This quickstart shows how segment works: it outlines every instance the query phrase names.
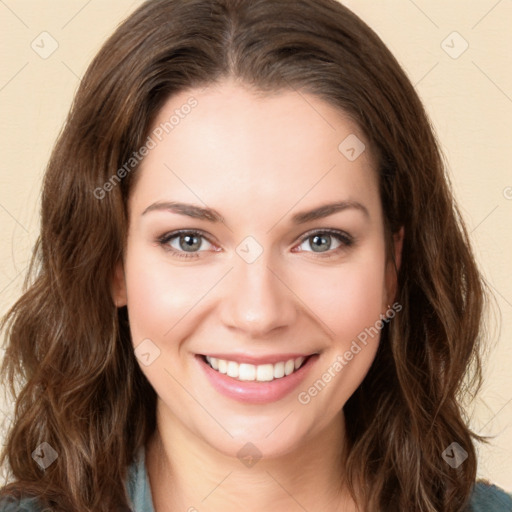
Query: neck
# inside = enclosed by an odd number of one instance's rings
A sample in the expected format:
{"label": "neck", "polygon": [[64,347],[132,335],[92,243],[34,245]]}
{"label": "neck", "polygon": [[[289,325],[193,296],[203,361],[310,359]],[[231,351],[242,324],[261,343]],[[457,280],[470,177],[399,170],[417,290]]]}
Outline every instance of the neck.
{"label": "neck", "polygon": [[254,512],[273,510],[277,512],[320,510],[328,512],[349,511],[355,510],[352,500],[342,483],[345,439],[344,418],[342,412],[328,428],[293,451],[274,458],[262,458],[256,462],[244,464],[236,455],[230,456],[220,452],[193,434],[174,418],[162,417],[161,408],[157,407],[157,430],[148,443],[146,454],[146,465],[150,481],[155,512],[195,511],[200,512],[231,512],[249,509]]}

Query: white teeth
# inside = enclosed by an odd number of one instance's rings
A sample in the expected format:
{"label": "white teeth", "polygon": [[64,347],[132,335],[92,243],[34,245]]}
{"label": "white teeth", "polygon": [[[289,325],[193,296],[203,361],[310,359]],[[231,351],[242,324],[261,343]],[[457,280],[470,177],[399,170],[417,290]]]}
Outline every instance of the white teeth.
{"label": "white teeth", "polygon": [[301,366],[305,359],[304,357],[299,357],[295,359],[294,364],[294,368],[295,370],[299,368]]}
{"label": "white teeth", "polygon": [[284,362],[280,362],[275,364],[273,370],[274,368],[274,378],[279,378],[284,377],[285,373],[285,364]]}
{"label": "white teeth", "polygon": [[257,367],[256,374],[256,380],[261,381],[272,381],[274,377],[274,365],[270,364],[266,364],[262,365],[258,365]]}
{"label": "white teeth", "polygon": [[239,380],[250,381],[254,381],[256,377],[256,366],[251,364],[242,363],[238,365],[239,364],[235,362],[231,362],[234,364],[238,366],[239,366]]}
{"label": "white teeth", "polygon": [[295,369],[294,364],[294,360],[287,360],[285,364],[285,375],[287,376],[291,374],[294,370]]}
{"label": "white teeth", "polygon": [[238,378],[239,376],[239,366],[236,362],[230,361],[228,361],[227,366],[227,375],[234,378]]}
{"label": "white teeth", "polygon": [[226,374],[227,372],[227,368],[228,362],[225,360],[218,359],[218,371],[223,374]]}
{"label": "white teeth", "polygon": [[301,367],[306,357],[300,357],[272,364],[255,365],[246,363],[241,363],[220,359],[214,357],[206,356],[207,361],[213,369],[218,371],[223,374],[227,374],[230,377],[238,379],[242,381],[253,381],[266,382],[281,378],[289,375]]}

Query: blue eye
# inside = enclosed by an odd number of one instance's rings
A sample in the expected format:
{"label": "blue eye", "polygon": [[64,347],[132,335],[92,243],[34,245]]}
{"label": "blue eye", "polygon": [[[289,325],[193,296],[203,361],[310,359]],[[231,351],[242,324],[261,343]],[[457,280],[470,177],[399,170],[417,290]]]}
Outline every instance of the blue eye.
{"label": "blue eye", "polygon": [[[214,250],[217,251],[220,249],[212,249],[214,246],[201,231],[195,230],[178,230],[161,236],[156,240],[160,245],[174,256],[181,258],[199,258],[201,252]],[[324,229],[306,233],[301,239],[299,247],[307,243],[312,250],[300,249],[296,252],[312,252],[322,258],[330,258],[342,251],[353,245],[354,241],[352,236],[342,231],[331,229]],[[337,242],[336,246],[332,248],[333,239]]]}
{"label": "blue eye", "polygon": [[[353,237],[344,232],[331,229],[325,229],[308,233],[302,237],[299,247],[307,242],[312,249],[312,251],[305,251],[315,253],[322,257],[331,257],[333,254],[338,252],[353,245],[354,241]],[[333,238],[337,241],[337,245],[332,248]],[[300,251],[304,251],[304,249],[300,249]]]}
{"label": "blue eye", "polygon": [[212,245],[201,232],[193,230],[182,230],[166,234],[159,238],[158,241],[165,249],[175,254],[175,256],[185,258],[194,258],[199,257],[200,248],[204,250],[204,242],[211,245]]}

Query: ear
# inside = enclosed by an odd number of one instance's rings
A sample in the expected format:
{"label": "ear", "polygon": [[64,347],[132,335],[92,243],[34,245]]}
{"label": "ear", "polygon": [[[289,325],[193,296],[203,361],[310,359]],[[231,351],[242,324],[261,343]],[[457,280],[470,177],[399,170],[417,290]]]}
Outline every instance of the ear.
{"label": "ear", "polygon": [[127,295],[125,277],[124,270],[124,266],[122,260],[119,260],[114,269],[114,273],[112,283],[112,297],[113,301],[117,308],[127,305]]}
{"label": "ear", "polygon": [[386,273],[386,288],[387,304],[390,304],[394,302],[397,290],[397,286],[398,272],[401,266],[403,242],[404,238],[404,227],[402,226],[398,232],[393,235],[394,262],[392,258],[387,264]]}

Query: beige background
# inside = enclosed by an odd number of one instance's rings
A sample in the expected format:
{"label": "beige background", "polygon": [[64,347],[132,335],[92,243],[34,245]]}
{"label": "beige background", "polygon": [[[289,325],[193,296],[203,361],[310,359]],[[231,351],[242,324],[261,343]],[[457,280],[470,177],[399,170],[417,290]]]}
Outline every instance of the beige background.
{"label": "beige background", "polygon": [[[478,433],[495,436],[490,445],[480,447],[479,474],[512,491],[512,346],[512,228],[512,122],[512,38],[512,0],[429,0],[346,0],[345,4],[363,18],[381,37],[405,68],[427,107],[445,153],[456,194],[467,222],[481,267],[494,290],[502,319],[495,331],[496,346],[486,365],[486,381],[471,420],[473,427]],[[0,314],[19,296],[31,248],[37,236],[41,178],[54,141],[60,129],[81,76],[99,47],[120,21],[142,2],[123,0],[0,0],[0,96],[2,149],[0,163]],[[11,404],[3,403],[4,425],[8,424]],[[53,44],[58,44],[56,51],[48,56]]]}

